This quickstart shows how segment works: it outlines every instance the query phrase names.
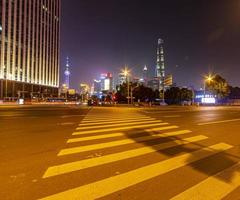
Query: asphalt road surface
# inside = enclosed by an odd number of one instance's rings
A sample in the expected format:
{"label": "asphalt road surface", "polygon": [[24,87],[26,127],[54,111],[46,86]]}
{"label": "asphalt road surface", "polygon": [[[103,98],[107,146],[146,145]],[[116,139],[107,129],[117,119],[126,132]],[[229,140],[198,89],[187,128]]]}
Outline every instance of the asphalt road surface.
{"label": "asphalt road surface", "polygon": [[17,107],[0,107],[0,199],[29,200],[35,199],[54,200],[90,200],[94,199],[119,200],[163,200],[167,199],[180,200],[216,200],[220,199],[229,200],[240,200],[240,107],[171,107],[149,108],[100,107],[90,109],[86,107],[72,106],[27,106]]}

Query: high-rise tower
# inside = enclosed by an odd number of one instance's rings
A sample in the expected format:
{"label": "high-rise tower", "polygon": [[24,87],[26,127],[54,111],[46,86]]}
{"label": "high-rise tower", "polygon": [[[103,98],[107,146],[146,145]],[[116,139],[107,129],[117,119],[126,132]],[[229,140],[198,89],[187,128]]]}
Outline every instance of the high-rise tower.
{"label": "high-rise tower", "polygon": [[164,50],[163,46],[164,42],[162,39],[158,39],[157,54],[157,62],[155,75],[157,79],[158,77],[159,83],[159,91],[163,90],[164,88],[165,69],[164,56]]}
{"label": "high-rise tower", "polygon": [[64,72],[65,80],[64,78],[64,83],[69,90],[70,84],[70,73],[71,75],[70,71],[69,66],[70,68],[69,59],[67,56],[66,67],[66,68]]}
{"label": "high-rise tower", "polygon": [[61,0],[42,1],[38,0],[0,0],[0,99],[12,97],[12,98],[19,97],[29,98],[42,96],[58,95],[59,79],[59,62],[60,28],[60,20]]}

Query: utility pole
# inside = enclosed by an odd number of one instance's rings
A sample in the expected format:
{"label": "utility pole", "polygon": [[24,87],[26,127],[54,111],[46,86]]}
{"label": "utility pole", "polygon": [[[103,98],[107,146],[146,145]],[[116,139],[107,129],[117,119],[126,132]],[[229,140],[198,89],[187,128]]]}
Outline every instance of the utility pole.
{"label": "utility pole", "polygon": [[128,104],[129,106],[130,101],[129,88],[129,75],[127,73],[127,94]]}

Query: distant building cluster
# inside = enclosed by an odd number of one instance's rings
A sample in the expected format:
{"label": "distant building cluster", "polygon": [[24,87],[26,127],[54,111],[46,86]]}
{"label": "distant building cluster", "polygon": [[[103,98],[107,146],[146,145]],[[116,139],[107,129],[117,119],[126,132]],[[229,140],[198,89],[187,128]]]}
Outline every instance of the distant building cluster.
{"label": "distant building cluster", "polygon": [[142,68],[140,77],[134,76],[132,73],[124,71],[119,72],[117,76],[116,76],[114,80],[113,77],[111,73],[103,74],[99,78],[94,80],[93,83],[91,94],[99,97],[109,92],[113,92],[116,88],[116,85],[123,85],[124,83],[131,82],[138,83],[151,88],[155,91],[156,90],[160,91],[165,90],[169,87],[173,85],[173,79],[172,75],[166,75],[165,68],[164,47],[164,42],[162,39],[158,39],[157,48],[156,62],[155,71],[154,75],[151,75],[149,69],[146,65]]}
{"label": "distant building cluster", "polygon": [[99,79],[95,79],[93,83],[93,86],[91,94],[96,96],[100,98],[104,95],[108,94],[109,92],[113,92],[114,89],[113,84],[113,77],[111,73],[104,73],[100,75]]}

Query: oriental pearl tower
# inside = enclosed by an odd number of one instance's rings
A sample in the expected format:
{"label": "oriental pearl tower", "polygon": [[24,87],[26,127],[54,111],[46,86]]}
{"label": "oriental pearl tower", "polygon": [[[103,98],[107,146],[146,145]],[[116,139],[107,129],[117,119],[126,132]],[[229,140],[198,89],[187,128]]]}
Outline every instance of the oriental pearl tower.
{"label": "oriental pearl tower", "polygon": [[64,72],[65,80],[64,78],[64,83],[69,90],[70,84],[70,76],[71,74],[69,68],[70,67],[69,62],[69,57],[67,57],[66,66],[66,68]]}

